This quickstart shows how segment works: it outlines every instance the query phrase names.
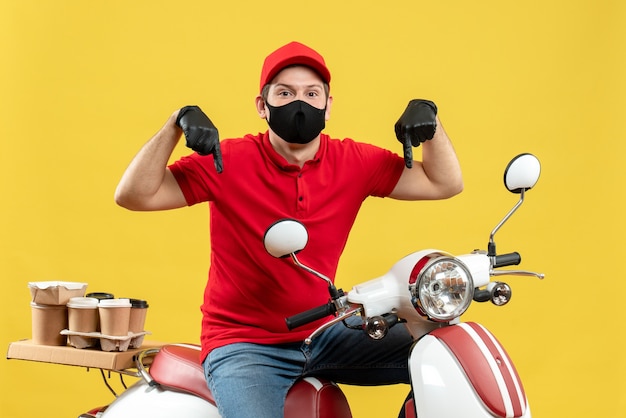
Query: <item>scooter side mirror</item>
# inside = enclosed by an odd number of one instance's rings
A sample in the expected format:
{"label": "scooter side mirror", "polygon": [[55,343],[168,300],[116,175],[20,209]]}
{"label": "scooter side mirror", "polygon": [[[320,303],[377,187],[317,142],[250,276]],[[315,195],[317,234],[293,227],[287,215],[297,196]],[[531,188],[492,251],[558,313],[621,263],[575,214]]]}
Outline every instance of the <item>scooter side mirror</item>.
{"label": "scooter side mirror", "polygon": [[267,252],[274,257],[279,258],[283,258],[295,254],[304,249],[308,241],[308,233],[305,226],[299,221],[292,219],[282,219],[271,225],[266,231],[264,237],[264,245]]}
{"label": "scooter side mirror", "polygon": [[535,185],[539,178],[541,169],[539,160],[533,154],[525,153],[517,156],[512,159],[504,171],[504,182],[507,189],[513,193],[520,193],[530,189]]}
{"label": "scooter side mirror", "polygon": [[504,182],[507,189],[513,193],[521,194],[518,202],[498,224],[491,232],[488,247],[488,254],[494,261],[497,254],[494,238],[495,234],[501,227],[513,214],[521,205],[524,201],[525,192],[534,186],[538,180],[540,173],[540,164],[538,158],[529,153],[523,153],[513,158],[507,166],[504,172]]}

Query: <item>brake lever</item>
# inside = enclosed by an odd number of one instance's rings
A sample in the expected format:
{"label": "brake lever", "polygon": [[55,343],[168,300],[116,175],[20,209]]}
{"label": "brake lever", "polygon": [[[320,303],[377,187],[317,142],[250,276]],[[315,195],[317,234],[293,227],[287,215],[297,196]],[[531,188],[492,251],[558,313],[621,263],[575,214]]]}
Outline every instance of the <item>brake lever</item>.
{"label": "brake lever", "polygon": [[541,280],[545,278],[545,274],[522,270],[494,270],[490,272],[490,276],[494,277],[497,276],[513,275],[520,276],[532,276],[537,278]]}
{"label": "brake lever", "polygon": [[362,312],[363,310],[361,305],[354,304],[344,311],[339,315],[333,319],[323,324],[310,334],[304,341],[305,345],[310,345],[312,342],[312,340],[328,328],[333,325],[344,320],[349,317],[358,314]]}

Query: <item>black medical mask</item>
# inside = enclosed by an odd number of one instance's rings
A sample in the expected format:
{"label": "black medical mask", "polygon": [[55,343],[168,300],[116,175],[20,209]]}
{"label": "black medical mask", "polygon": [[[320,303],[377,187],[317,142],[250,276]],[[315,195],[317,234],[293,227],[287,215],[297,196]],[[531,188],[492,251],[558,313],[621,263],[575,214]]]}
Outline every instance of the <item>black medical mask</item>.
{"label": "black medical mask", "polygon": [[301,100],[297,100],[285,105],[276,107],[266,104],[271,113],[268,122],[271,129],[286,142],[300,144],[307,144],[317,137],[325,126],[325,115],[326,109],[319,109]]}

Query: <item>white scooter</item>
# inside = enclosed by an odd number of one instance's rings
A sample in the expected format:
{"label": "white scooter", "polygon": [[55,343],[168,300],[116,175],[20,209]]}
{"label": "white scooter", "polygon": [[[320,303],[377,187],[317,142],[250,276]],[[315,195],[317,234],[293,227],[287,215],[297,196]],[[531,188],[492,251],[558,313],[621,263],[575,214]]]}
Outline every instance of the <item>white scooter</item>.
{"label": "white scooter", "polygon": [[[348,294],[335,287],[330,279],[299,261],[296,254],[305,247],[309,237],[305,227],[295,219],[280,220],[267,229],[263,243],[269,253],[277,258],[290,257],[295,264],[329,283],[330,298],[327,304],[287,319],[287,326],[291,329],[330,315],[331,319],[311,334],[304,342],[309,343],[327,328],[356,314],[361,317],[363,330],[373,339],[384,338],[390,327],[399,324],[405,325],[416,341],[408,358],[413,396],[404,407],[407,418],[438,418],[531,417],[530,410],[523,386],[511,360],[496,338],[483,326],[473,322],[461,323],[459,319],[473,301],[482,302],[490,301],[499,306],[506,304],[511,298],[511,289],[506,283],[490,280],[505,275],[519,275],[543,278],[543,274],[519,270],[494,270],[498,268],[520,264],[521,258],[517,252],[497,255],[494,235],[524,201],[525,192],[534,186],[540,175],[540,163],[532,154],[521,154],[514,158],[505,169],[504,181],[508,191],[521,194],[518,202],[491,233],[487,251],[475,251],[469,254],[454,256],[443,251],[431,249],[415,252],[401,259],[384,276],[356,285]],[[215,418],[220,417],[204,378],[197,346],[175,344],[142,352],[136,361],[138,373],[142,378],[107,406],[82,414],[79,418],[158,417]],[[314,378],[305,378],[297,382],[289,392],[285,406],[285,418],[348,418],[352,416],[344,394],[335,383]],[[152,359],[149,370],[143,365]]]}

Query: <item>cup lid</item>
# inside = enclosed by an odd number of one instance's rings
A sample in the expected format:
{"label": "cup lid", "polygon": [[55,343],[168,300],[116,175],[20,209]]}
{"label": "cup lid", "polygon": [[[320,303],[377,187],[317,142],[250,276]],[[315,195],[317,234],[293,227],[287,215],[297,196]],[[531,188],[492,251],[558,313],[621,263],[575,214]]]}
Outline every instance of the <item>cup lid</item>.
{"label": "cup lid", "polygon": [[129,300],[133,308],[148,308],[149,306],[147,301],[146,300],[136,299],[130,298]]}
{"label": "cup lid", "polygon": [[117,299],[104,299],[99,301],[99,306],[104,308],[113,307],[131,307],[131,304],[129,299],[125,298],[121,298]]}
{"label": "cup lid", "polygon": [[74,308],[97,308],[100,301],[96,298],[90,297],[72,297],[67,304],[67,307]]}
{"label": "cup lid", "polygon": [[105,299],[113,299],[114,297],[114,295],[110,293],[104,292],[92,292],[85,295],[86,297],[90,297],[95,298],[100,300]]}

